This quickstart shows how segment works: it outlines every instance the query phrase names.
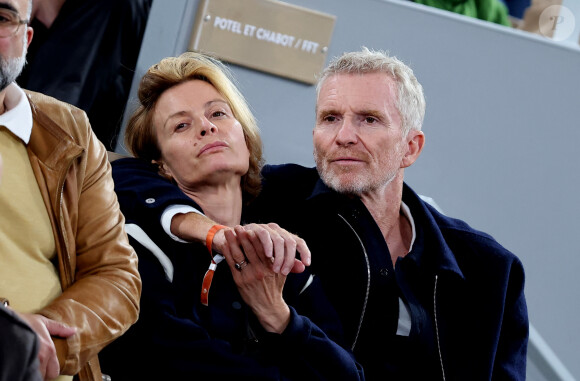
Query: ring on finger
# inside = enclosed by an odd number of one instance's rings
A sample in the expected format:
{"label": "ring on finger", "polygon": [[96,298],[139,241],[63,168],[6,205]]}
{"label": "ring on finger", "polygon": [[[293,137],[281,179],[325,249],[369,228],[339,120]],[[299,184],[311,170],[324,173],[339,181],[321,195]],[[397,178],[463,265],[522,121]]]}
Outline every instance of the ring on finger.
{"label": "ring on finger", "polygon": [[243,268],[247,266],[248,262],[245,261],[247,260],[242,260],[241,262],[237,263],[234,265],[237,270],[241,272]]}

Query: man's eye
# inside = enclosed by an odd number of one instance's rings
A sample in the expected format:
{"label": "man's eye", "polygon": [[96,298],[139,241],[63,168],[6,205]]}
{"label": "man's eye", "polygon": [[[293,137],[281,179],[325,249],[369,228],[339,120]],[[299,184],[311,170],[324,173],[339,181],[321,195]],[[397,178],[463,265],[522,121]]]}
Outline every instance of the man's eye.
{"label": "man's eye", "polygon": [[15,22],[16,20],[16,18],[14,16],[14,15],[7,11],[0,11],[0,23],[6,23],[6,24]]}
{"label": "man's eye", "polygon": [[332,115],[329,115],[323,118],[323,120],[327,122],[332,122],[336,121],[336,117]]}
{"label": "man's eye", "polygon": [[366,117],[365,120],[365,122],[371,124],[377,122],[377,119],[373,117]]}

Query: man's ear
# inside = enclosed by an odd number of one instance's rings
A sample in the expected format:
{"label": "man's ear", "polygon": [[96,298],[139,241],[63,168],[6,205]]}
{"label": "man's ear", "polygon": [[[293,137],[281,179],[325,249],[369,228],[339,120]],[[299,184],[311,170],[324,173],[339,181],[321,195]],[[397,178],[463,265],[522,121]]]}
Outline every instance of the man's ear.
{"label": "man's ear", "polygon": [[408,134],[406,139],[407,143],[407,151],[402,160],[402,168],[406,168],[412,165],[416,161],[420,154],[423,148],[425,141],[425,137],[423,131],[414,130],[410,130]]}
{"label": "man's ear", "polygon": [[30,44],[32,40],[34,32],[33,28],[28,26],[27,25],[26,31],[27,45],[27,49]]}

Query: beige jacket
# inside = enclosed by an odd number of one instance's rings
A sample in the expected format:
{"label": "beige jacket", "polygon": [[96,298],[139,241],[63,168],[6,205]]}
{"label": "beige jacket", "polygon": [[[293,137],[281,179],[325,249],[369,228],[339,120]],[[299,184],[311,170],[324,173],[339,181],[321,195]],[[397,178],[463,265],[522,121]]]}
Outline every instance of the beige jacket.
{"label": "beige jacket", "polygon": [[78,379],[102,381],[97,355],[102,348],[122,334],[137,320],[141,287],[137,266],[137,256],[129,243],[124,228],[124,217],[121,213],[113,187],[111,169],[104,146],[99,142],[91,129],[85,113],[80,109],[39,93],[25,91],[30,101],[34,121],[28,149],[31,164],[47,209],[54,233],[58,258],[58,265],[63,294],[38,313],[77,328],[77,333],[68,339],[55,339],[62,374],[78,374]]}

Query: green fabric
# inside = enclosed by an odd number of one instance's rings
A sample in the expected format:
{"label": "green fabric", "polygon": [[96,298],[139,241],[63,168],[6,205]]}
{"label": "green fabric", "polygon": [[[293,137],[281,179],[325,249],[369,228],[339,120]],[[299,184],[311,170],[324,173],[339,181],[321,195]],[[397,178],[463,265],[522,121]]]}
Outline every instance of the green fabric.
{"label": "green fabric", "polygon": [[456,13],[507,26],[512,26],[509,20],[507,7],[499,0],[413,0],[417,3],[442,9]]}

